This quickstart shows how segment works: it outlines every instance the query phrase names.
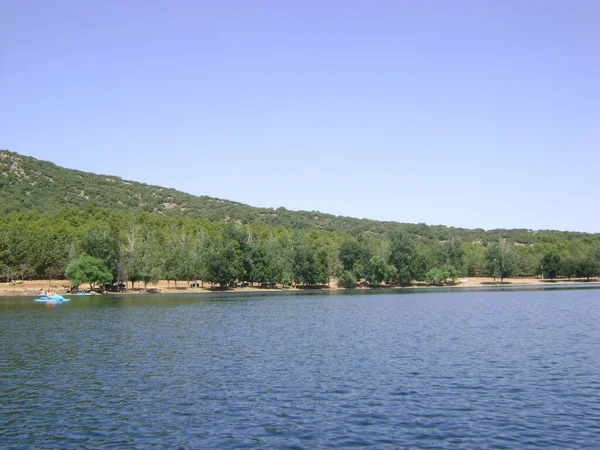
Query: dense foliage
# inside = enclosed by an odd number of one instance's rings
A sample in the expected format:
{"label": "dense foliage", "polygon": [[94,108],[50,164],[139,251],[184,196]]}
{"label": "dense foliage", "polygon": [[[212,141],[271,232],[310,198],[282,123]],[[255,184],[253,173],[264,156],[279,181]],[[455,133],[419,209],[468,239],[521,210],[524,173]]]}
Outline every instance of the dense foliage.
{"label": "dense foliage", "polygon": [[206,197],[196,197],[173,190],[68,169],[6,151],[0,151],[0,279],[63,278],[65,273],[76,282],[100,283],[122,281],[148,284],[161,279],[195,281],[224,285],[236,282],[294,285],[321,285],[336,276],[342,285],[354,286],[360,283],[402,285],[417,281],[439,284],[465,276],[486,275],[502,278],[509,276],[575,277],[588,279],[600,274],[600,235],[568,232],[519,230],[476,230],[353,219],[319,213],[255,208],[238,203]]}

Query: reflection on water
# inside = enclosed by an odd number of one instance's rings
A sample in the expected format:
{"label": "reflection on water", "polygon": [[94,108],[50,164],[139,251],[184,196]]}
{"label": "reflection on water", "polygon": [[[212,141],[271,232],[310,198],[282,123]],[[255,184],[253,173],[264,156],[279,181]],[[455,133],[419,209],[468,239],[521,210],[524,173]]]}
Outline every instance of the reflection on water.
{"label": "reflection on water", "polygon": [[83,448],[88,447],[140,448],[157,447],[205,448],[284,447],[311,448],[365,446],[376,448],[521,448],[525,447],[592,448],[600,441],[600,321],[599,290],[585,289],[532,290],[511,288],[495,292],[472,290],[331,293],[190,295],[110,296],[74,298],[71,302],[54,306],[36,304],[30,299],[0,299],[1,369],[0,440],[5,447]]}

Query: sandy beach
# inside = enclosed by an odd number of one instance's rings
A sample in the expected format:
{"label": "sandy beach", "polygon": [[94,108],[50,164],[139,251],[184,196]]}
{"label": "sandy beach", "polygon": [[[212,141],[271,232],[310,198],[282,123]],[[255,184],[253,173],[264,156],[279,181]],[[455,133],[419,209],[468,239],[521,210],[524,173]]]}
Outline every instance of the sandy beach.
{"label": "sandy beach", "polygon": [[[257,286],[240,287],[223,289],[219,288],[211,289],[210,284],[206,283],[204,288],[190,287],[187,281],[178,281],[176,286],[174,282],[163,280],[156,284],[149,284],[144,291],[142,283],[137,284],[134,290],[129,289],[132,284],[128,283],[128,289],[124,293],[129,294],[162,293],[167,294],[229,292],[271,292],[297,290],[301,290],[304,288],[264,288]],[[480,286],[500,286],[537,285],[542,286],[571,284],[578,285],[584,285],[591,282],[598,282],[598,279],[582,280],[574,279],[544,280],[537,278],[506,278],[501,285],[499,280],[486,277],[475,277],[459,280],[453,285],[447,285],[443,286],[456,288]],[[0,296],[35,296],[42,288],[46,290],[52,289],[64,294],[70,283],[64,280],[29,280],[5,283],[0,283]],[[389,287],[389,289],[406,289],[428,287],[434,287],[425,283],[415,283],[410,287]],[[332,279],[328,286],[323,289],[343,289],[336,286],[336,280]],[[89,285],[83,285],[81,289],[88,289]],[[355,289],[371,289],[358,287]]]}

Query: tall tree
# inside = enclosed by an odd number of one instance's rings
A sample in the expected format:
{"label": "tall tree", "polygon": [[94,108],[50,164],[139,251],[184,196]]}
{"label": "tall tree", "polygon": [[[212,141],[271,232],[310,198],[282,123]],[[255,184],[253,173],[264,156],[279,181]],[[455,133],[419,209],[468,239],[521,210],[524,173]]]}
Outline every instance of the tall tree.
{"label": "tall tree", "polygon": [[514,256],[511,250],[510,245],[505,238],[499,238],[498,241],[490,243],[485,253],[485,274],[494,278],[494,280],[499,277],[501,284],[505,278],[511,276],[515,267],[514,260]]}
{"label": "tall tree", "polygon": [[312,284],[311,282],[313,278],[312,269],[314,268],[310,267],[314,264],[314,256],[311,250],[307,245],[302,234],[300,232],[296,232],[292,238],[291,247],[291,267],[293,280],[298,284]]}
{"label": "tall tree", "polygon": [[139,277],[144,283],[144,287],[146,290],[149,283],[156,283],[164,277],[164,260],[162,250],[164,248],[159,241],[157,235],[150,233],[144,233],[140,245],[140,251],[137,255],[138,259],[137,264]]}
{"label": "tall tree", "polygon": [[101,229],[97,227],[91,227],[82,238],[81,246],[83,252],[100,259],[104,261],[116,278],[119,258],[119,244],[116,236],[111,235],[107,229]]}
{"label": "tall tree", "polygon": [[11,278],[11,272],[9,262],[9,242],[8,232],[5,230],[0,230],[0,276],[5,278],[5,282],[9,282]]}
{"label": "tall tree", "polygon": [[452,237],[451,239],[441,242],[437,248],[439,262],[438,267],[445,266],[449,276],[453,281],[457,278],[464,275],[466,272],[466,264],[464,244],[461,240]]}
{"label": "tall tree", "polygon": [[253,253],[253,249],[255,245],[252,233],[245,227],[232,223],[228,223],[223,231],[223,238],[227,241],[235,241],[237,244],[237,248],[240,264],[238,276],[239,279],[245,281],[252,281],[253,275],[253,261],[252,257]]}
{"label": "tall tree", "polygon": [[356,266],[362,262],[364,258],[363,255],[363,251],[360,245],[355,239],[351,238],[344,241],[341,246],[339,252],[339,258],[342,270],[346,271],[355,272],[356,270]]}
{"label": "tall tree", "polygon": [[544,278],[548,278],[552,280],[558,276],[561,266],[561,258],[559,254],[552,252],[544,255],[541,259],[541,268],[542,274]]}
{"label": "tall tree", "polygon": [[479,276],[484,273],[485,263],[485,248],[482,244],[478,243],[470,243],[465,246],[466,254],[466,271],[468,276]]}
{"label": "tall tree", "polygon": [[414,242],[407,233],[403,232],[393,233],[391,237],[390,254],[390,263],[395,269],[395,274],[394,278],[397,283],[403,285],[409,285],[415,277],[415,249]]}
{"label": "tall tree", "polygon": [[211,244],[207,255],[206,264],[205,281],[212,283],[218,283],[224,287],[233,282],[237,279],[242,270],[242,263],[239,253],[238,242],[230,240],[216,239]]}
{"label": "tall tree", "polygon": [[119,268],[119,275],[123,280],[127,280],[131,282],[131,288],[135,289],[135,283],[142,280],[141,275],[141,257],[140,228],[138,225],[131,223],[125,236],[124,243],[121,249],[121,254]]}
{"label": "tall tree", "polygon": [[536,253],[534,249],[529,246],[513,246],[510,252],[513,252],[515,265],[514,275],[522,277],[533,277],[539,274],[540,267],[539,262],[540,257]]}

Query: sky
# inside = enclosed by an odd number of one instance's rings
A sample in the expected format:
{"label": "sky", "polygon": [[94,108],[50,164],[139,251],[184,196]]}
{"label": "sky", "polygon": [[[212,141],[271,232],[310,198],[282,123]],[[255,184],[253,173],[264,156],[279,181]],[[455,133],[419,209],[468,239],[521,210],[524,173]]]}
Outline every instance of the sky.
{"label": "sky", "polygon": [[317,211],[354,217],[470,228],[521,228],[600,232],[600,161],[600,2],[595,0],[411,1],[334,0],[268,1],[0,0],[0,147],[67,167],[245,203],[255,206]]}

